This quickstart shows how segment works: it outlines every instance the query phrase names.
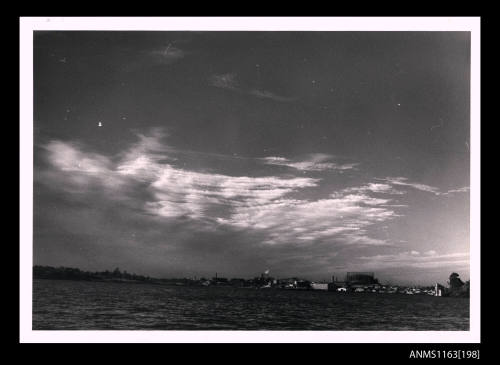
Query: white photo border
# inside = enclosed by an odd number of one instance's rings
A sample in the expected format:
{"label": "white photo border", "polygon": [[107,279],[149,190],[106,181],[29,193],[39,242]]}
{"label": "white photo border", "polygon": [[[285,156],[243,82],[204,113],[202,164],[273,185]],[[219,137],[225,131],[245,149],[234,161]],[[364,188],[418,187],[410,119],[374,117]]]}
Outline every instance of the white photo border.
{"label": "white photo border", "polygon": [[[243,342],[304,343],[480,343],[480,159],[480,17],[66,17],[20,17],[20,248],[20,342],[25,343],[171,343],[216,343],[220,342],[239,343]],[[33,233],[33,32],[45,30],[146,31],[466,31],[471,32],[471,72],[470,89],[471,95],[470,140],[470,279],[472,283],[470,299],[470,331],[48,331],[32,330],[32,301]]]}

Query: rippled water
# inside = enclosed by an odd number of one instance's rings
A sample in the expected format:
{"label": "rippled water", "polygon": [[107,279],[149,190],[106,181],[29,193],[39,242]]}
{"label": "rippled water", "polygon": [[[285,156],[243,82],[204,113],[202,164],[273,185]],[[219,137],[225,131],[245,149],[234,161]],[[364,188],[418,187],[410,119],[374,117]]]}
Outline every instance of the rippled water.
{"label": "rippled water", "polygon": [[55,280],[33,280],[33,330],[278,330],[469,330],[469,299],[392,294],[354,293],[350,294],[316,291],[294,291],[267,289],[252,289],[225,287],[179,287],[142,284],[94,282]]}

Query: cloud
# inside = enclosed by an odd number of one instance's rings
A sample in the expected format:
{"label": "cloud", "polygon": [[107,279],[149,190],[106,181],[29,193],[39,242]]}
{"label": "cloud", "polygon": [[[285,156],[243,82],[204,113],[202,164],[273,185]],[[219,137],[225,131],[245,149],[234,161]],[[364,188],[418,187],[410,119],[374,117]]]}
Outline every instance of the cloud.
{"label": "cloud", "polygon": [[160,62],[170,62],[175,61],[184,57],[186,53],[182,50],[173,46],[169,43],[167,46],[152,50],[150,53],[151,57],[152,56]]}
{"label": "cloud", "polygon": [[267,204],[287,194],[302,188],[316,186],[316,180],[308,178],[296,178],[286,179],[272,176],[260,177],[231,176],[216,174],[203,173],[179,169],[164,163],[162,166],[153,166],[149,168],[150,171],[159,170],[150,186],[156,201],[148,205],[147,209],[151,212],[165,216],[181,216],[186,215],[190,217],[199,219],[209,217],[205,213],[214,208],[219,208],[220,214],[230,214],[230,210],[238,206],[261,206]]}
{"label": "cloud", "polygon": [[469,191],[471,189],[468,187],[463,187],[461,188],[448,190],[448,191],[441,194],[446,195],[457,193],[464,193]]}
{"label": "cloud", "polygon": [[281,157],[266,157],[261,159],[265,164],[290,167],[291,168],[302,171],[314,171],[337,170],[341,171],[354,169],[359,164],[355,163],[346,163],[342,164],[333,162],[327,162],[334,157],[330,155],[317,153],[309,155],[308,159],[301,161],[292,161],[288,159]]}
{"label": "cloud", "polygon": [[345,192],[368,193],[366,192],[376,193],[380,193],[394,195],[400,195],[405,194],[403,191],[397,190],[393,188],[390,184],[371,183],[357,187],[352,187],[344,189]]}
{"label": "cloud", "polygon": [[439,188],[420,183],[410,182],[407,178],[403,177],[390,177],[383,179],[377,179],[382,180],[394,185],[411,187],[411,188],[422,191],[431,193],[438,196],[443,195],[449,195],[455,193],[469,192],[469,187],[464,187],[456,189],[452,189],[444,192],[439,190]]}
{"label": "cloud", "polygon": [[386,206],[389,200],[372,198],[366,195],[346,195],[340,196],[336,194],[324,199],[311,201],[294,199],[279,199],[260,205],[244,205],[236,207],[233,215],[227,219],[218,219],[219,223],[228,224],[243,229],[257,229],[265,231],[269,238],[265,243],[274,244],[287,243],[292,244],[317,242],[329,242],[332,246],[357,244],[362,245],[391,245],[388,241],[369,236],[367,230],[369,226],[387,221],[398,216],[390,207]]}
{"label": "cloud", "polygon": [[433,250],[428,251],[422,254],[420,252],[412,250],[394,254],[367,256],[358,257],[358,260],[365,261],[357,265],[357,269],[366,269],[377,270],[393,268],[408,268],[431,269],[445,267],[463,267],[469,265],[469,253],[464,252],[444,254],[439,254]]}
{"label": "cloud", "polygon": [[273,93],[269,91],[253,89],[248,91],[248,94],[251,95],[258,97],[258,98],[269,99],[280,102],[290,102],[297,99],[294,97],[289,97],[283,96]]}
{"label": "cloud", "polygon": [[49,179],[51,183],[62,186],[64,189],[72,191],[85,191],[92,188],[93,185],[98,185],[109,190],[117,190],[123,183],[119,176],[113,172],[113,165],[110,159],[104,156],[84,150],[83,147],[76,143],[57,141],[51,141],[44,147],[47,152],[47,156],[49,161],[56,170],[43,171],[41,176]]}
{"label": "cloud", "polygon": [[173,46],[169,44],[158,48],[148,49],[138,53],[135,51],[126,50],[122,57],[126,62],[121,69],[125,72],[134,72],[138,70],[150,67],[162,65],[170,65],[182,59],[186,56],[186,52],[179,48]]}
{"label": "cloud", "polygon": [[236,79],[236,74],[234,73],[225,73],[227,74],[213,75],[209,78],[211,85],[220,88],[234,90],[238,90],[238,85]]}
{"label": "cloud", "polygon": [[423,184],[417,183],[409,182],[407,178],[403,177],[391,177],[384,179],[388,182],[393,185],[406,186],[422,191],[429,192],[434,194],[439,195],[440,193],[438,188]]}
{"label": "cloud", "polygon": [[[376,197],[369,195],[374,191],[385,193],[391,191],[380,184],[333,192],[324,198],[312,199],[297,198],[296,194],[307,188],[318,187],[321,179],[305,177],[259,176],[232,176],[210,171],[195,171],[178,167],[174,152],[180,153],[163,142],[166,135],[162,129],[156,129],[147,134],[137,134],[138,141],[116,156],[106,156],[88,151],[82,146],[73,142],[51,141],[46,147],[50,167],[40,175],[45,184],[72,193],[88,193],[103,192],[102,198],[126,203],[127,207],[158,221],[190,220],[207,230],[225,227],[236,232],[245,232],[259,238],[259,243],[301,245],[314,243],[336,245],[390,245],[390,241],[370,236],[368,228],[400,216],[394,210],[390,197]],[[310,160],[299,162],[293,167],[299,170],[320,171],[325,168],[340,168],[335,163],[325,162],[330,156],[316,154]],[[274,161],[284,162],[283,158],[274,158]]]}
{"label": "cloud", "polygon": [[209,79],[210,84],[215,87],[225,89],[244,94],[253,96],[264,99],[268,99],[280,102],[289,102],[297,99],[293,97],[282,96],[267,90],[248,88],[241,86],[238,81],[236,73],[227,73],[225,74],[212,75]]}

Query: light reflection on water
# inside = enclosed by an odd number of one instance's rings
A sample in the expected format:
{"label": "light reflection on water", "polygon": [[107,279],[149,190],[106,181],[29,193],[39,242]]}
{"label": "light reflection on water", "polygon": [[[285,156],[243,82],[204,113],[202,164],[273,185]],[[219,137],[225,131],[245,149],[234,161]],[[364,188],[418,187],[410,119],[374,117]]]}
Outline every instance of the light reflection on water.
{"label": "light reflection on water", "polygon": [[255,330],[458,330],[469,330],[469,299],[393,294],[353,293],[349,294],[315,291],[262,290],[226,287],[169,287],[145,284],[112,283],[58,280],[33,280],[33,330]]}

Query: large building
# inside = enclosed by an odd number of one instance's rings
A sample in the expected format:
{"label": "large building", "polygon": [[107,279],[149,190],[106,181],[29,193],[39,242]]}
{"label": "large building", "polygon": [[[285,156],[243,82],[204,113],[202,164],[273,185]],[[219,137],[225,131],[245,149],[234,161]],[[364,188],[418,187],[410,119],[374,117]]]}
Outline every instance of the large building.
{"label": "large building", "polygon": [[378,284],[378,280],[374,277],[374,273],[372,272],[347,272],[346,279],[345,281],[350,285],[359,284],[363,285]]}

